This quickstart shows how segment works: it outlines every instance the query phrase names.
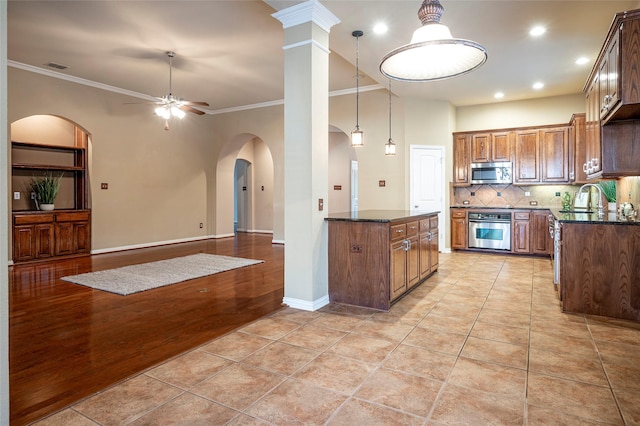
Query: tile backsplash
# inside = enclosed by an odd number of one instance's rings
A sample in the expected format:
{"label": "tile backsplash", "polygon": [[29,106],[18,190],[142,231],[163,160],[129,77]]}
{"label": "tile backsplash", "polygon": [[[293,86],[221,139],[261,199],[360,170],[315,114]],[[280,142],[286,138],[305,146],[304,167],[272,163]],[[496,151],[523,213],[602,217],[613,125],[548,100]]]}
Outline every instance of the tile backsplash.
{"label": "tile backsplash", "polygon": [[631,202],[636,210],[640,207],[640,177],[626,177],[618,180],[617,183],[617,203]]}
{"label": "tile backsplash", "polygon": [[572,202],[581,185],[534,185],[530,186],[502,185],[474,185],[469,187],[454,187],[453,192],[452,205],[457,206],[465,205],[465,201],[468,201],[468,205],[479,207],[514,207],[529,208],[533,206],[530,202],[536,202],[535,207],[558,208],[562,208],[562,195],[566,192],[570,193]]}

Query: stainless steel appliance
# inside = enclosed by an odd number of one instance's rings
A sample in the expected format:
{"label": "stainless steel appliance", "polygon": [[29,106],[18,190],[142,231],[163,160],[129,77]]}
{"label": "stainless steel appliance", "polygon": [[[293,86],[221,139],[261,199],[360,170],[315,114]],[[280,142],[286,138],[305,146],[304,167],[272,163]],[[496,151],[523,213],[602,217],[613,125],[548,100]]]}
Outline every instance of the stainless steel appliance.
{"label": "stainless steel appliance", "polygon": [[560,263],[561,233],[561,229],[560,222],[556,220],[554,223],[553,233],[554,249],[553,259],[554,273],[554,284],[558,290],[561,299],[560,288]]}
{"label": "stainless steel appliance", "polygon": [[494,163],[471,163],[471,184],[512,184],[512,162],[496,162]]}
{"label": "stainless steel appliance", "polygon": [[511,251],[511,213],[470,212],[468,215],[468,248],[481,248]]}

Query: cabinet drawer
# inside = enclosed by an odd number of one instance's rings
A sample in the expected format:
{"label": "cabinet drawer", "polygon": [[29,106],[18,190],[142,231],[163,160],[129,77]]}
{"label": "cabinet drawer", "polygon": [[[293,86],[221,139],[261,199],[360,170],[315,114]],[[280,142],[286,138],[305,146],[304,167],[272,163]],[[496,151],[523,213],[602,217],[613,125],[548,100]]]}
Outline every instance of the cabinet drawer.
{"label": "cabinet drawer", "polygon": [[466,211],[453,210],[451,213],[451,217],[454,218],[462,218],[462,219],[466,218]]}
{"label": "cabinet drawer", "polygon": [[414,235],[418,234],[419,230],[419,223],[418,221],[414,221],[406,224],[407,229],[406,231],[407,235]]}
{"label": "cabinet drawer", "polygon": [[437,215],[430,218],[429,219],[429,225],[430,229],[433,229],[438,228],[438,217]]}
{"label": "cabinet drawer", "polygon": [[430,228],[430,223],[429,225],[430,219],[428,218],[426,219],[422,219],[420,222],[420,232],[428,232]]}
{"label": "cabinet drawer", "polygon": [[33,214],[14,216],[14,225],[21,225],[43,223],[52,223],[54,218],[53,214]]}
{"label": "cabinet drawer", "polygon": [[89,211],[82,211],[80,212],[72,212],[56,213],[56,222],[68,222],[85,221],[89,220]]}
{"label": "cabinet drawer", "polygon": [[407,233],[407,231],[406,224],[399,224],[395,225],[391,225],[390,230],[390,239],[393,240],[401,239],[405,237]]}
{"label": "cabinet drawer", "polygon": [[515,212],[514,215],[514,219],[519,220],[529,220],[530,218],[530,213],[528,212]]}

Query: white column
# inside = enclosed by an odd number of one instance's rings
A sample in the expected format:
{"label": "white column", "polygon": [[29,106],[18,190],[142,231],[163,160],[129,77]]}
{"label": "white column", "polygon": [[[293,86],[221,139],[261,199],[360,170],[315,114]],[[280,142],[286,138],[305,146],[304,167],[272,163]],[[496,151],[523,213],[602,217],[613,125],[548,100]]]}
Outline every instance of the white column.
{"label": "white column", "polygon": [[[328,279],[327,226],[324,220],[327,214],[328,184],[328,127],[329,31],[339,20],[316,0],[312,0],[277,12],[272,15],[283,23],[285,59],[284,154],[284,230],[285,242],[284,303],[297,309],[316,310],[328,303]],[[318,207],[321,199],[324,204],[323,211]]]}

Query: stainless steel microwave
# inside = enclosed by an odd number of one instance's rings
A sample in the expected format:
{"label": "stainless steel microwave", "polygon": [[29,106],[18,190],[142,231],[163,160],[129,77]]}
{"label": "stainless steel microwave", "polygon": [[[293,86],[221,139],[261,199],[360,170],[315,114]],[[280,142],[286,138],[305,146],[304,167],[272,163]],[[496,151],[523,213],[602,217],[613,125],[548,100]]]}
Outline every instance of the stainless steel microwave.
{"label": "stainless steel microwave", "polygon": [[497,162],[495,163],[471,163],[471,184],[512,184],[512,162]]}

